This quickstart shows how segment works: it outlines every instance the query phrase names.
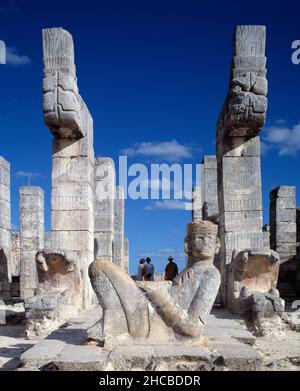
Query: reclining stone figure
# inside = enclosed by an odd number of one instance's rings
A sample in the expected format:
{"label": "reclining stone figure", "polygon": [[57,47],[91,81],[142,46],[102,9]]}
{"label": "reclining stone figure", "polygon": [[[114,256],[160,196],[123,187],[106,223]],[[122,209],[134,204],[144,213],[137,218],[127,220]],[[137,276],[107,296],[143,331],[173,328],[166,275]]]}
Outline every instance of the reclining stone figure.
{"label": "reclining stone figure", "polygon": [[219,241],[217,237],[217,226],[209,221],[199,221],[187,225],[187,235],[185,239],[185,251],[188,257],[188,264],[184,271],[177,276],[173,281],[147,282],[135,282],[117,266],[109,262],[99,259],[93,262],[89,269],[89,274],[93,288],[103,309],[103,316],[101,323],[103,340],[110,336],[123,335],[129,335],[134,338],[159,338],[159,334],[176,339],[201,337],[202,331],[219,289],[220,281],[220,274],[213,264],[214,256],[219,250]]}

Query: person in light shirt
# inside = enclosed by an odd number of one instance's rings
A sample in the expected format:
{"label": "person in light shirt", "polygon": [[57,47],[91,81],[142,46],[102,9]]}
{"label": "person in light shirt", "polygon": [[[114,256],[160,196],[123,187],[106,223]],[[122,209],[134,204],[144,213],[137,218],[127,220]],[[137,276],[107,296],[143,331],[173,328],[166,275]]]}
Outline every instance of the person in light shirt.
{"label": "person in light shirt", "polygon": [[139,281],[143,281],[144,280],[145,270],[145,259],[143,258],[141,259],[140,259],[138,267],[137,275],[136,279]]}

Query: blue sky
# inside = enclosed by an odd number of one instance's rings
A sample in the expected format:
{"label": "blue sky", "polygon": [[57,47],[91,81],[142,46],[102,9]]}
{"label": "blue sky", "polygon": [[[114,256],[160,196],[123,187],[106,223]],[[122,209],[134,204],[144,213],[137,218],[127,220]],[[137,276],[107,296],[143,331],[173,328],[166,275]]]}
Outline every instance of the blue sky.
{"label": "blue sky", "polygon": [[[269,106],[266,126],[262,134],[263,144],[262,168],[264,220],[268,223],[269,191],[279,185],[300,185],[299,163],[300,131],[299,95],[300,91],[300,66],[293,65],[291,43],[300,38],[299,1],[228,1],[224,2],[191,0],[95,1],[76,2],[51,0],[47,8],[42,1],[0,0],[0,38],[8,47],[8,65],[0,65],[0,90],[1,94],[0,117],[1,140],[0,153],[11,163],[12,221],[14,227],[18,227],[18,188],[28,183],[24,173],[33,173],[31,183],[42,187],[46,193],[46,222],[49,230],[50,207],[51,135],[43,123],[42,110],[42,62],[41,29],[47,27],[63,27],[71,32],[74,38],[77,70],[80,91],[94,118],[95,156],[111,156],[117,161],[122,150],[139,150],[129,158],[129,163],[158,161],[162,164],[166,159],[165,150],[179,163],[200,163],[204,154],[214,154],[215,124],[228,87],[232,34],[236,24],[265,24],[267,28],[267,45],[269,92]],[[130,242],[130,257],[131,271],[135,271],[137,259],[142,255],[152,255],[157,269],[161,270],[167,256],[172,253],[183,267],[183,242],[186,223],[190,222],[190,212],[171,208],[174,204],[153,203],[153,201],[127,200],[126,205],[126,234]]]}

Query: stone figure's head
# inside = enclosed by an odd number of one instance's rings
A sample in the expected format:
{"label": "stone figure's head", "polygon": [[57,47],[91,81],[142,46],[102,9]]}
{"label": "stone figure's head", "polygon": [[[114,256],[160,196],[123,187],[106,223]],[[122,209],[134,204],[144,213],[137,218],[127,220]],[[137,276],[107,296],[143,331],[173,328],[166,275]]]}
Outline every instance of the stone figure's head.
{"label": "stone figure's head", "polygon": [[215,254],[219,253],[220,244],[219,240],[217,236],[218,230],[218,226],[210,221],[204,220],[202,221],[194,222],[187,225],[187,235],[185,239],[185,251],[189,257],[189,261],[195,263],[193,262],[203,261],[211,259],[213,261]]}

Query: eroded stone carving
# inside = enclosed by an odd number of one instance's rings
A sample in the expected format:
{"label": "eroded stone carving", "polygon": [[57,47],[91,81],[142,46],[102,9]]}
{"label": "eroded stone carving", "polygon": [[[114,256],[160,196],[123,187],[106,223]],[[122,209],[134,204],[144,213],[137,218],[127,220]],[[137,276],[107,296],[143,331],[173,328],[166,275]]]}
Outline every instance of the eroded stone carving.
{"label": "eroded stone carving", "polygon": [[260,154],[260,144],[258,134],[264,123],[266,117],[267,103],[267,92],[265,42],[266,30],[264,26],[238,26],[235,31],[233,47],[233,56],[230,79],[230,84],[223,108],[219,116],[217,127],[217,156],[218,178],[218,197],[220,213],[220,239],[221,243],[220,266],[222,276],[221,297],[222,303],[226,306],[226,277],[227,265],[231,262],[233,250],[240,251],[247,248],[256,249],[263,249],[262,216]]}
{"label": "eroded stone carving", "polygon": [[81,302],[79,309],[88,307],[92,299],[92,292],[87,273],[89,264],[94,260],[94,162],[93,139],[93,120],[85,104],[78,91],[74,60],[74,49],[72,37],[69,33],[61,28],[43,29],[43,58],[44,64],[43,101],[44,119],[46,124],[54,136],[52,151],[52,182],[51,205],[51,248],[72,253],[72,259],[76,259],[81,278],[80,282]]}
{"label": "eroded stone carving", "polygon": [[101,334],[103,340],[112,336],[129,335],[134,339],[145,338],[159,340],[164,339],[199,338],[218,291],[220,283],[220,274],[213,264],[214,256],[219,250],[219,242],[217,238],[217,226],[208,221],[190,223],[187,228],[187,235],[185,239],[185,250],[189,259],[187,268],[172,281],[152,282],[135,282],[117,266],[110,262],[99,260],[94,261],[90,267],[89,274],[93,288],[103,309],[103,317],[101,323]]}
{"label": "eroded stone carving", "polygon": [[44,337],[62,324],[71,317],[76,314],[76,310],[80,305],[81,298],[80,277],[78,269],[76,265],[77,263],[67,251],[63,252],[60,250],[42,250],[37,253],[36,258],[36,263],[39,283],[34,296],[25,301],[26,317],[26,334],[29,339],[39,337]]}
{"label": "eroded stone carving", "polygon": [[[241,314],[250,319],[254,327],[255,333],[261,335],[270,334],[279,332],[281,325],[280,315],[283,313],[285,306],[284,300],[279,297],[279,293],[276,288],[278,277],[280,261],[278,253],[272,250],[263,250],[259,251],[253,250],[246,250],[239,252],[235,251],[229,269],[227,283],[228,306],[233,311]],[[273,324],[273,331],[271,326]]]}

